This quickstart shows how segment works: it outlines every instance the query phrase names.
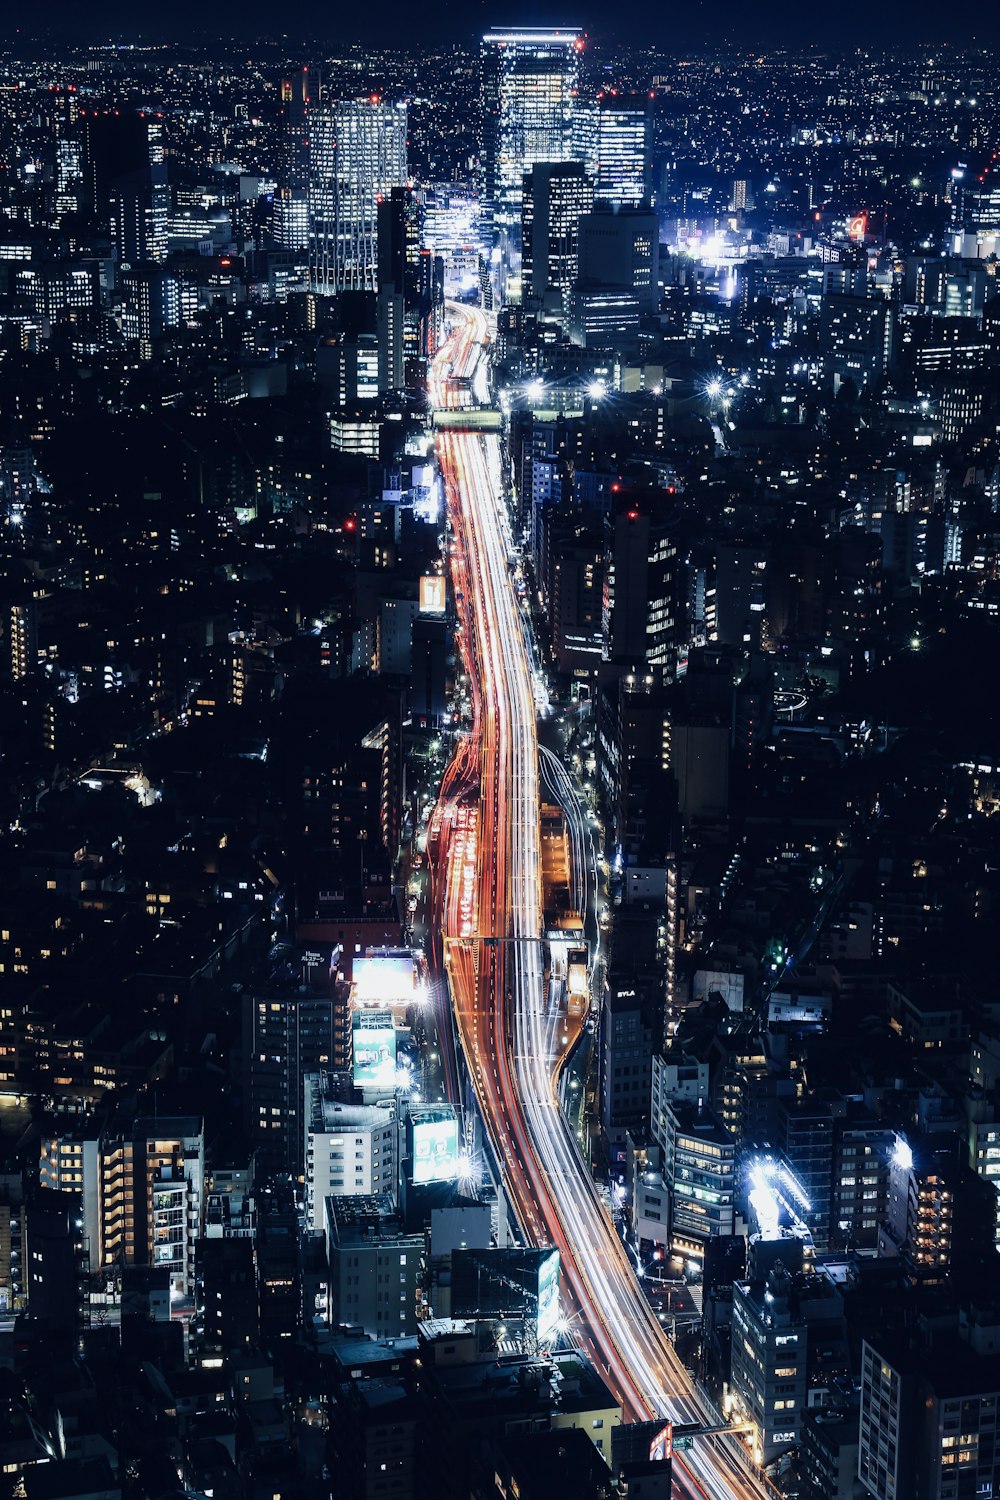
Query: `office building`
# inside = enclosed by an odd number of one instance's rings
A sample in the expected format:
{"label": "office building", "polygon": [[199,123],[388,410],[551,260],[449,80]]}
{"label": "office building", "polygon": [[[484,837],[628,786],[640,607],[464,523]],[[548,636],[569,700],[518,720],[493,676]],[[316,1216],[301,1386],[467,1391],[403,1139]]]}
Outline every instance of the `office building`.
{"label": "office building", "polygon": [[669,1244],[677,1254],[700,1258],[704,1253],[707,1240],[734,1233],[735,1141],[708,1105],[679,1097],[663,1099],[663,1059],[654,1059],[654,1099],[660,1107],[655,1108],[652,1124],[653,1134],[663,1153],[662,1171],[670,1202]]}
{"label": "office building", "polygon": [[285,249],[298,252],[307,250],[309,240],[309,222],[308,201],[310,135],[313,114],[319,107],[321,92],[320,78],[317,70],[304,64],[281,81],[282,126],[277,190],[274,199],[274,232],[277,242]]}
{"label": "office building", "polygon": [[600,1021],[599,1048],[599,1108],[601,1123],[615,1151],[624,1159],[624,1144],[626,1131],[642,1127],[648,1115],[654,1050],[659,1046],[662,1017],[662,992],[653,975],[624,971],[610,974]]}
{"label": "office building", "polygon": [[293,1338],[303,1322],[303,1258],[301,1248],[303,1238],[293,1184],[281,1182],[260,1191],[257,1200],[257,1220],[255,1244],[260,1336],[264,1347],[273,1347],[276,1343]]}
{"label": "office building", "polygon": [[646,668],[671,669],[677,642],[680,563],[677,554],[674,514],[667,497],[652,492],[629,498],[614,516],[605,602],[605,658],[643,672]]}
{"label": "office building", "polygon": [[806,1097],[800,1100],[781,1100],[778,1115],[778,1133],[784,1157],[807,1201],[801,1205],[816,1248],[824,1252],[830,1246],[830,1215],[833,1166],[833,1114],[830,1104],[825,1100]]}
{"label": "office building", "polygon": [[994,1313],[966,1306],[951,1325],[910,1335],[894,1327],[865,1340],[862,1347],[858,1471],[865,1493],[879,1500],[962,1500],[963,1496],[986,1497],[1000,1493],[1000,1449],[996,1442],[997,1409],[1000,1404],[1000,1360],[996,1352],[1000,1333]]}
{"label": "office building", "polygon": [[87,109],[80,111],[77,127],[80,134],[84,197],[90,210],[101,220],[107,220],[111,207],[112,188],[116,181],[144,171],[152,166],[163,166],[163,121],[152,115],[129,110]]}
{"label": "office building", "polygon": [[859,1500],[864,1493],[858,1475],[858,1416],[856,1406],[828,1405],[807,1408],[803,1415],[801,1434],[801,1466],[802,1500]]}
{"label": "office building", "polygon": [[492,30],[483,37],[480,160],[481,233],[483,250],[488,259],[495,253],[501,291],[509,282],[513,301],[519,285],[521,212],[524,173],[538,162],[562,162],[574,158],[574,120],[583,38],[576,29],[517,28]]}
{"label": "office building", "polygon": [[378,285],[377,318],[380,390],[384,393],[403,389],[404,385],[419,386],[424,376],[424,358],[437,347],[440,332],[435,328],[443,310],[443,283],[437,297],[436,258],[422,246],[423,209],[419,194],[411,187],[397,186],[378,204]]}
{"label": "office building", "polygon": [[306,1075],[349,1065],[350,1039],[346,1002],[322,995],[298,994],[269,998],[247,995],[243,999],[244,1075],[244,1125],[257,1153],[257,1170],[263,1175],[285,1171],[297,1176],[302,1172],[304,1135],[303,1082]]}
{"label": "office building", "polygon": [[877,1247],[879,1228],[887,1212],[890,1165],[893,1143],[893,1131],[878,1122],[875,1116],[862,1105],[856,1102],[846,1116],[835,1118],[833,1135],[834,1155],[832,1181],[831,1224],[831,1243],[838,1246],[872,1250]]}
{"label": "office building", "polygon": [[140,345],[143,358],[152,358],[152,342],[180,324],[180,293],[178,281],[162,267],[147,262],[124,269],[119,278],[122,297],[121,322],[123,338],[128,342]]}
{"label": "office building", "polygon": [[888,372],[894,353],[896,326],[896,316],[892,304],[882,296],[869,297],[829,292],[821,298],[820,325],[820,350],[829,374],[837,384],[851,379],[858,389],[878,384]]}
{"label": "office building", "polygon": [[615,90],[602,93],[598,100],[596,115],[596,199],[619,208],[638,208],[646,201],[649,154],[649,99],[645,94],[628,95]]}
{"label": "office building", "polygon": [[77,1195],[71,1192],[54,1190],[43,1186],[35,1190],[26,1206],[27,1309],[31,1318],[39,1321],[50,1337],[73,1335],[79,1328],[84,1302],[84,1289],[90,1266]]}
{"label": "office building", "polygon": [[310,117],[309,206],[310,289],[318,295],[333,295],[347,291],[376,291],[378,286],[378,211],[380,202],[407,179],[406,104],[372,100],[324,102]]}
{"label": "office building", "polygon": [[205,1351],[221,1355],[254,1346],[259,1333],[258,1304],[253,1241],[249,1236],[202,1239],[197,1248],[198,1281],[202,1322],[201,1340]]}
{"label": "office building", "polygon": [[657,214],[650,209],[628,208],[616,211],[598,202],[593,212],[581,217],[579,229],[579,277],[574,302],[571,335],[581,345],[609,343],[636,330],[644,319],[656,311],[658,300],[659,250],[659,224]]}
{"label": "office building", "polygon": [[309,1074],[304,1080],[305,1142],[304,1148],[307,1227],[313,1230],[323,1230],[326,1198],[379,1196],[394,1204],[398,1196],[399,1131],[394,1104],[364,1105],[343,1104],[329,1097],[324,1074]]}
{"label": "office building", "polygon": [[165,165],[161,156],[159,160],[115,180],[110,189],[110,208],[112,239],[116,261],[123,266],[135,266],[146,262],[159,263],[166,260],[170,201]]}
{"label": "office building", "polygon": [[808,1325],[797,1309],[792,1276],[779,1261],[761,1281],[738,1281],[733,1285],[731,1390],[737,1410],[753,1425],[754,1456],[765,1465],[799,1443],[802,1414],[806,1405]]}
{"label": "office building", "polygon": [[361,1330],[373,1339],[410,1337],[417,1331],[417,1296],[425,1244],[424,1235],[404,1233],[389,1198],[369,1197],[327,1198],[322,1208],[321,1224],[325,1234],[329,1271],[329,1323]]}
{"label": "office building", "polygon": [[522,301],[536,307],[543,317],[555,322],[566,332],[569,326],[572,292],[578,277],[579,261],[579,221],[593,206],[594,190],[581,162],[536,163],[525,175],[522,208]]}

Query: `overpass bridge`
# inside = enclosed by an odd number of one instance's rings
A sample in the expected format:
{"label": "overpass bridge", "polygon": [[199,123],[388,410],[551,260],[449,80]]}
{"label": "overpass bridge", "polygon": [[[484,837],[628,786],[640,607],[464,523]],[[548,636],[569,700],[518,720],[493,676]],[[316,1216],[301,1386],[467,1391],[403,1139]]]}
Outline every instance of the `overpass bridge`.
{"label": "overpass bridge", "polygon": [[436,430],[488,432],[499,432],[502,427],[502,415],[498,409],[486,406],[470,406],[463,408],[435,408],[431,413],[431,425]]}

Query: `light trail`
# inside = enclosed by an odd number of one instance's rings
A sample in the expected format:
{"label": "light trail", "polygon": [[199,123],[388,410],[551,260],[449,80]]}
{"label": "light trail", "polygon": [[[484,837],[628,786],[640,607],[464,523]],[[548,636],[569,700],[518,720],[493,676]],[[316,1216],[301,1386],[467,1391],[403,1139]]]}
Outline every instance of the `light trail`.
{"label": "light trail", "polygon": [[[472,725],[446,775],[428,843],[439,865],[437,911],[456,1022],[477,1098],[519,1223],[531,1243],[560,1249],[566,1310],[591,1358],[633,1420],[664,1416],[676,1422],[716,1426],[718,1415],[697,1389],[649,1305],[609,1213],[557,1100],[558,1076],[565,1060],[548,1006],[543,964],[539,754],[531,654],[509,567],[514,552],[503,494],[499,437],[452,428],[439,433],[438,449],[453,534],[452,579],[460,617],[460,637],[472,695]],[[674,1467],[674,1492],[685,1500],[757,1500],[769,1491],[733,1437],[703,1438]],[[429,390],[432,406],[456,409],[482,399],[488,323],[480,310],[454,306],[455,327],[430,369]],[[485,944],[483,936],[500,936],[502,943]]]}

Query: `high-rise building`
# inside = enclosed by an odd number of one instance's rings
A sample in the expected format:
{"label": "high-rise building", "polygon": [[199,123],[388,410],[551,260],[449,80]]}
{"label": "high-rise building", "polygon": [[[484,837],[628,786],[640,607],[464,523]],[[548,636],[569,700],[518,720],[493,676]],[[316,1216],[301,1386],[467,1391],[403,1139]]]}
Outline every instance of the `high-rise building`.
{"label": "high-rise building", "polygon": [[11,599],[6,608],[7,639],[5,643],[5,671],[12,681],[18,681],[36,670],[38,663],[37,630],[37,605],[34,595],[25,589],[20,596]]}
{"label": "high-rise building", "polygon": [[669,1242],[675,1252],[688,1257],[704,1255],[706,1243],[711,1239],[733,1234],[734,1224],[735,1141],[715,1114],[704,1103],[677,1098],[668,1102],[654,1125],[657,1140],[663,1151],[663,1175],[670,1196],[670,1221]]}
{"label": "high-rise building", "polygon": [[934,1326],[915,1334],[897,1324],[862,1343],[858,1472],[865,1493],[882,1500],[957,1500],[964,1496],[989,1497],[1000,1491],[1000,1450],[996,1443],[996,1416],[1000,1387],[1000,1362],[996,1353],[998,1332],[995,1312],[987,1306],[963,1308],[955,1320],[958,1329]]}
{"label": "high-rise building", "polygon": [[646,95],[630,95],[612,91],[599,97],[596,115],[596,198],[620,208],[639,207],[646,201],[649,152],[649,101]]}
{"label": "high-rise building", "polygon": [[522,206],[522,300],[532,302],[542,313],[568,331],[573,289],[578,276],[580,219],[593,207],[594,190],[581,162],[537,163],[525,173]]}
{"label": "high-rise building", "polygon": [[379,203],[377,213],[378,293],[376,318],[379,356],[379,387],[382,394],[403,389],[408,373],[414,384],[421,384],[423,377],[422,356],[428,352],[424,323],[426,313],[421,246],[422,209],[418,195],[411,187],[397,186]]}
{"label": "high-rise building", "polygon": [[141,344],[144,358],[152,355],[152,341],[163,336],[169,329],[176,328],[180,321],[180,293],[177,279],[160,266],[148,262],[136,265],[122,272],[120,282],[123,299],[122,306],[122,334],[127,341]]}
{"label": "high-rise building", "polygon": [[110,215],[115,258],[120,265],[131,266],[148,262],[158,263],[167,260],[167,228],[170,206],[165,164],[160,160],[117,179],[110,188]]}
{"label": "high-rise building", "polygon": [[623,509],[614,517],[605,609],[605,653],[610,660],[636,667],[670,668],[678,637],[679,564],[673,511],[664,499],[652,495],[630,498]]}
{"label": "high-rise building", "polygon": [[246,1236],[205,1239],[199,1242],[197,1253],[203,1325],[202,1342],[206,1351],[219,1354],[245,1349],[254,1344],[259,1332],[257,1291],[253,1241]]}
{"label": "high-rise building", "polygon": [[89,207],[100,220],[106,220],[109,212],[112,186],[119,179],[154,166],[163,166],[162,121],[147,115],[129,111],[120,112],[106,109],[81,111],[78,124],[81,139],[84,194]]}
{"label": "high-rise building", "polygon": [[425,1241],[422,1233],[404,1233],[388,1199],[376,1197],[330,1198],[320,1205],[329,1266],[329,1322],[335,1326],[360,1327],[371,1339],[408,1338],[416,1332],[417,1292]]}
{"label": "high-rise building", "polygon": [[39,1187],[32,1196],[26,1207],[27,1228],[26,1232],[27,1294],[29,1315],[43,1326],[49,1336],[72,1335],[78,1330],[84,1300],[83,1291],[89,1264],[78,1200],[72,1193]]}
{"label": "high-rise building", "polygon": [[923,1281],[941,1282],[952,1271],[956,1250],[970,1251],[974,1236],[967,1231],[963,1236],[956,1232],[956,1210],[967,1206],[959,1188],[966,1173],[960,1141],[952,1134],[942,1133],[908,1141],[902,1134],[895,1140],[890,1161],[887,1215],[879,1230],[879,1254],[885,1256],[905,1255]]}
{"label": "high-rise building", "polygon": [[833,1113],[830,1105],[826,1100],[808,1096],[801,1099],[782,1100],[778,1118],[778,1133],[784,1155],[808,1201],[808,1207],[801,1205],[816,1248],[824,1252],[830,1245],[830,1217],[833,1164]]}
{"label": "high-rise building", "polygon": [[375,1105],[344,1104],[328,1096],[324,1074],[311,1074],[304,1079],[304,1148],[307,1227],[315,1231],[324,1229],[325,1200],[329,1197],[383,1196],[395,1202],[398,1190],[398,1129],[393,1101]]}
{"label": "high-rise building", "polygon": [[831,1211],[831,1241],[839,1246],[871,1249],[877,1247],[879,1224],[884,1220],[887,1208],[889,1165],[892,1146],[892,1132],[860,1103],[851,1100],[848,1114],[837,1118],[834,1123],[834,1154]]}
{"label": "high-rise building", "polygon": [[649,209],[614,209],[598,204],[593,213],[581,217],[579,231],[579,274],[571,333],[575,341],[585,344],[621,338],[657,309],[659,261],[659,225],[657,213]]}
{"label": "high-rise building", "polygon": [[482,244],[487,257],[498,251],[500,286],[519,276],[522,189],[524,175],[535,163],[567,161],[575,155],[574,122],[583,38],[576,28],[556,29],[526,27],[518,29],[491,29],[482,40],[482,71],[480,166],[481,176]]}
{"label": "high-rise building", "polygon": [[798,1309],[793,1279],[781,1261],[774,1265],[765,1279],[734,1283],[732,1313],[732,1365],[731,1388],[737,1408],[753,1425],[756,1458],[767,1464],[781,1452],[798,1445],[802,1413],[806,1405],[808,1325]]}
{"label": "high-rise building", "polygon": [[309,240],[308,196],[310,131],[313,115],[320,103],[320,77],[317,69],[303,65],[281,81],[282,134],[277,187],[274,203],[274,234],[279,244],[292,251],[306,250]]}
{"label": "high-rise building", "polygon": [[298,1176],[302,1169],[304,1134],[304,1080],[307,1075],[332,1068],[349,1060],[337,1053],[338,1002],[327,995],[297,994],[274,997],[244,995],[244,1125],[256,1148],[258,1173],[288,1172]]}
{"label": "high-rise building", "polygon": [[82,1229],[94,1273],[113,1266],[150,1265],[168,1271],[172,1288],[180,1295],[191,1295],[195,1280],[195,1246],[202,1227],[204,1187],[204,1132],[201,1118],[184,1116],[134,1120],[123,1129],[69,1131],[41,1140],[38,1180],[42,1187],[75,1194],[81,1209]]}
{"label": "high-rise building", "polygon": [[349,291],[377,291],[378,281],[378,204],[407,178],[407,112],[405,103],[387,103],[374,96],[370,100],[325,102],[311,114],[309,145],[309,247],[311,291],[324,296]]}
{"label": "high-rise building", "polygon": [[859,389],[866,385],[875,385],[885,376],[893,359],[896,319],[892,304],[884,296],[866,297],[832,292],[822,296],[820,316],[820,350],[830,374],[840,381],[851,379]]}

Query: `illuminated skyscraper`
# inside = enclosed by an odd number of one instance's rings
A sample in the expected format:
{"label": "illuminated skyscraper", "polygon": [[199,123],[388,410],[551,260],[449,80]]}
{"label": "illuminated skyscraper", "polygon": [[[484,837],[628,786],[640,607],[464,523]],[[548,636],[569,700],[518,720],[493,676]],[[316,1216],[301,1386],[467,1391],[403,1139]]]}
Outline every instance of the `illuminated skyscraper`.
{"label": "illuminated skyscraper", "polygon": [[291,250],[307,249],[309,234],[308,195],[309,173],[309,141],[312,118],[320,103],[320,77],[316,69],[304,65],[282,80],[281,92],[283,116],[278,188],[274,204],[274,232],[278,243]]}
{"label": "illuminated skyscraper", "polygon": [[493,29],[484,36],[482,49],[481,138],[480,156],[483,247],[487,254],[499,249],[500,284],[519,275],[522,189],[524,175],[535,163],[573,160],[575,152],[574,121],[583,38],[577,29],[522,28],[509,30]]}
{"label": "illuminated skyscraper", "polygon": [[592,209],[594,194],[593,185],[579,162],[538,163],[525,175],[522,211],[522,298],[531,298],[553,321],[568,329],[572,288],[578,277],[579,219]]}
{"label": "illuminated skyscraper", "polygon": [[346,291],[376,291],[378,284],[378,204],[396,186],[404,184],[407,178],[406,105],[384,103],[374,97],[364,101],[342,101],[322,104],[312,115],[309,142],[309,249],[311,290],[324,296]]}
{"label": "illuminated skyscraper", "polygon": [[649,117],[647,96],[641,95],[627,95],[617,92],[601,95],[596,116],[596,158],[597,164],[596,197],[617,207],[640,207],[646,198]]}

